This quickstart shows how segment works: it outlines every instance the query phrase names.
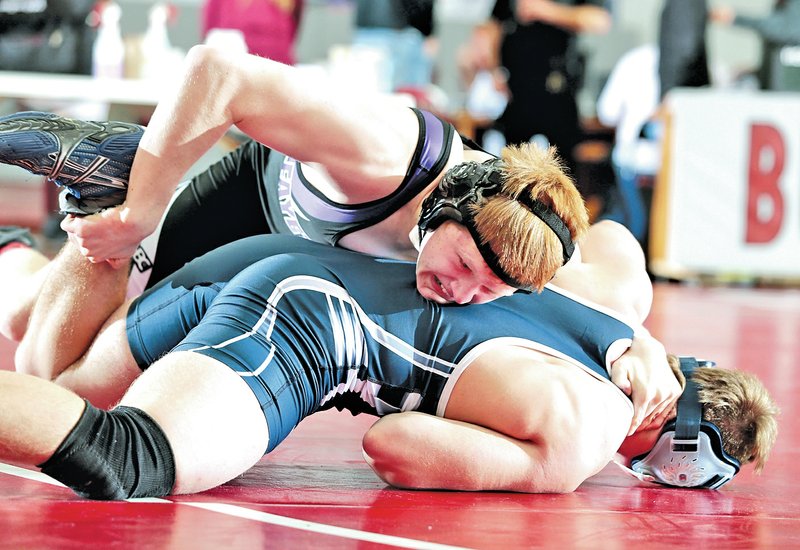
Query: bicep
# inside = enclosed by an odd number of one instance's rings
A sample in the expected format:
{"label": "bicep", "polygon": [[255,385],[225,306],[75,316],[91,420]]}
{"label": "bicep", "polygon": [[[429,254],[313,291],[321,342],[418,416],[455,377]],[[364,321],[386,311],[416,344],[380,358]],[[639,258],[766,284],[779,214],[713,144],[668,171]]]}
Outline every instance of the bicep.
{"label": "bicep", "polygon": [[229,106],[232,122],[241,130],[259,142],[305,162],[321,164],[335,171],[342,162],[362,163],[372,159],[384,160],[389,157],[393,163],[397,151],[413,150],[418,132],[416,119],[409,109],[398,101],[374,94],[365,93],[349,85],[339,83],[317,72],[285,65],[254,56],[247,56],[241,60],[237,70],[238,84],[234,99]]}

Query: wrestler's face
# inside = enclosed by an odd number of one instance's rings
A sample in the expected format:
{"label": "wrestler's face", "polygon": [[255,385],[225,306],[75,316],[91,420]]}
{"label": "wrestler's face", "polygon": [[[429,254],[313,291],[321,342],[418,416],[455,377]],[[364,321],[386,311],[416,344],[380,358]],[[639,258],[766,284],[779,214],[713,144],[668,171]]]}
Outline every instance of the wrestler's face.
{"label": "wrestler's face", "polygon": [[483,259],[468,230],[463,226],[453,221],[447,220],[434,231],[426,235],[417,261],[416,274],[417,289],[423,297],[441,304],[453,302],[461,304],[471,303],[475,304],[487,302],[513,293],[516,289],[502,282],[491,270]]}

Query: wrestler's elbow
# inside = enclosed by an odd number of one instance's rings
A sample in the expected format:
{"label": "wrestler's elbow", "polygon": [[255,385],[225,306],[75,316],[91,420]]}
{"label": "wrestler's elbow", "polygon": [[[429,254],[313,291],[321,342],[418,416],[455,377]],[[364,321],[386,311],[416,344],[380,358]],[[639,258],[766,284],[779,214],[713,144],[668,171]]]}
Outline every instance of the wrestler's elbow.
{"label": "wrestler's elbow", "polygon": [[231,72],[239,70],[240,62],[247,58],[241,57],[237,54],[231,55],[230,53],[220,49],[203,44],[192,45],[184,59],[184,79],[202,77],[203,73],[219,71]]}
{"label": "wrestler's elbow", "polygon": [[182,79],[183,86],[190,87],[195,97],[204,97],[205,105],[217,108],[229,106],[241,91],[243,81],[247,80],[246,69],[246,56],[231,56],[220,49],[200,44],[192,46],[185,57]]}
{"label": "wrestler's elbow", "polygon": [[548,493],[561,494],[574,492],[586,478],[581,472],[577,472],[562,462],[551,463],[550,461],[540,462],[531,463],[530,468],[517,481],[510,484],[509,490],[526,493]]}
{"label": "wrestler's elbow", "polygon": [[521,482],[516,490],[520,492],[533,493],[548,493],[561,494],[574,492],[586,478],[584,475],[576,475],[575,472],[551,472],[541,475],[531,475]]}
{"label": "wrestler's elbow", "polygon": [[572,493],[587,479],[598,472],[604,466],[597,452],[586,442],[582,442],[576,433],[566,429],[563,434],[556,438],[535,437],[527,442],[528,452],[528,462],[521,479],[513,489],[521,492],[536,493]]}
{"label": "wrestler's elbow", "polygon": [[362,453],[366,462],[380,479],[390,485],[401,488],[416,488],[416,481],[410,467],[409,461],[402,458],[397,440],[389,435],[386,430],[382,430],[381,426],[377,426],[381,421],[367,431],[362,440]]}
{"label": "wrestler's elbow", "polygon": [[407,469],[402,467],[400,462],[383,460],[378,456],[371,455],[363,448],[364,459],[373,471],[382,481],[391,486],[404,489],[418,489],[423,488],[420,483],[420,480]]}
{"label": "wrestler's elbow", "polygon": [[437,434],[443,428],[441,419],[425,414],[408,412],[384,416],[374,424],[365,434],[362,441],[362,451],[365,460],[381,480],[397,488],[414,489],[471,489],[454,480],[452,463],[443,456],[442,442],[440,438],[430,438],[431,434]]}
{"label": "wrestler's elbow", "polygon": [[363,446],[362,451],[366,462],[383,482],[395,488],[417,490],[455,490],[472,491],[484,489],[470,480],[465,480],[462,472],[455,473],[442,470],[435,465],[427,464],[420,460],[411,458],[408,454],[401,453],[387,453],[376,452],[374,447]]}
{"label": "wrestler's elbow", "polygon": [[212,71],[218,68],[221,62],[220,50],[203,44],[199,44],[191,47],[188,51],[184,61],[184,80],[194,80],[202,76],[203,73]]}

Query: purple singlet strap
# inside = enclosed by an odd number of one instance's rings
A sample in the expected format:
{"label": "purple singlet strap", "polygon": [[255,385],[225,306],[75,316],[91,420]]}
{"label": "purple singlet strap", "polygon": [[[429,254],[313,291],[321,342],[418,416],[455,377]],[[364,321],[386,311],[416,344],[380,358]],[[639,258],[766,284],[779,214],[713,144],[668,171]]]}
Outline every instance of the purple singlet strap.
{"label": "purple singlet strap", "polygon": [[345,224],[384,219],[397,210],[431,183],[447,162],[452,141],[453,127],[429,112],[413,109],[420,121],[420,129],[421,139],[411,163],[409,171],[398,189],[386,197],[371,202],[349,205],[335,203],[316,193],[299,171],[299,163],[287,157],[283,163],[293,162],[295,166],[292,176],[291,196],[294,201],[304,212],[320,221]]}

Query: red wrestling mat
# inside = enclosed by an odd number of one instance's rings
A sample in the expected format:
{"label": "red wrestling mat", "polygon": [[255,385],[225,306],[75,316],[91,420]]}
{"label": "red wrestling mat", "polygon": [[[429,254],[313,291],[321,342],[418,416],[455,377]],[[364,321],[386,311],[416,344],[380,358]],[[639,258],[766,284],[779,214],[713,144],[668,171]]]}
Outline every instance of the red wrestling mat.
{"label": "red wrestling mat", "polygon": [[[373,420],[330,411],[307,420],[276,451],[243,476],[208,493],[151,502],[104,503],[81,500],[66,488],[48,484],[40,473],[0,464],[0,548],[83,548],[89,545],[104,548],[316,548],[501,548],[505,550],[532,547],[577,548],[669,547],[700,548],[800,548],[800,503],[795,482],[800,476],[800,431],[797,426],[799,382],[794,372],[800,352],[800,290],[711,289],[658,285],[649,328],[673,352],[717,360],[718,364],[752,371],[760,375],[782,409],[778,442],[762,477],[747,468],[720,491],[665,489],[642,484],[611,465],[581,486],[576,493],[564,495],[532,495],[489,493],[414,492],[389,489],[371,472],[360,457],[360,437]],[[0,368],[12,368],[12,346],[0,341]]]}

